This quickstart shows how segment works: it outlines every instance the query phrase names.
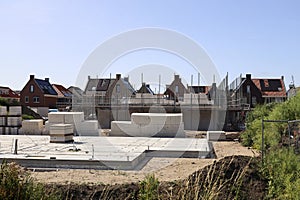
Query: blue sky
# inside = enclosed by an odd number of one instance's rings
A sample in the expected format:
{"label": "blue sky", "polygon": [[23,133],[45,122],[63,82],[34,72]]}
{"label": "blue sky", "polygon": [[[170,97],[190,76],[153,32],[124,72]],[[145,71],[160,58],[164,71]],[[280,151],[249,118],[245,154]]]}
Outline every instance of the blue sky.
{"label": "blue sky", "polygon": [[[14,89],[21,89],[28,80],[30,74],[35,74],[37,78],[50,77],[51,83],[60,83],[67,87],[75,84],[79,72],[83,63],[95,48],[113,36],[129,30],[146,27],[156,27],[174,30],[191,38],[204,48],[216,66],[222,78],[228,71],[230,81],[240,74],[252,73],[254,77],[279,77],[284,74],[287,87],[291,80],[291,76],[294,76],[296,85],[300,85],[300,16],[299,11],[300,1],[276,1],[272,0],[262,1],[231,0],[205,1],[148,0],[106,1],[21,1],[5,0],[0,2],[0,60],[1,72],[0,85],[8,86]],[[126,65],[136,64],[125,59],[123,63],[119,59],[120,73]],[[150,59],[144,51],[144,64],[160,61]],[[163,61],[173,56],[160,54]],[[189,82],[189,76],[184,78]],[[196,83],[196,74],[193,75]],[[172,65],[172,62],[166,64]],[[141,55],[137,54],[136,58]],[[183,69],[175,69],[179,71]]]}

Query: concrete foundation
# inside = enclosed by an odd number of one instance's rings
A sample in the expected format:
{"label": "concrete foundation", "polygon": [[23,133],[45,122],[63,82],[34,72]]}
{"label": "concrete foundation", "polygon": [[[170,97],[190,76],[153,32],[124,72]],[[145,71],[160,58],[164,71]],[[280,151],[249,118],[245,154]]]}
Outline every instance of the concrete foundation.
{"label": "concrete foundation", "polygon": [[131,121],[111,121],[111,131],[110,136],[124,136],[145,137],[184,137],[184,124],[182,120],[182,113],[177,114],[155,113],[132,113],[131,117]]}
{"label": "concrete foundation", "polygon": [[[142,165],[148,160],[154,157],[168,157],[177,158],[181,157],[196,158],[202,158],[213,157],[213,149],[212,144],[205,139],[195,138],[157,138],[135,137],[74,137],[74,143],[50,143],[50,136],[25,136],[19,135],[15,136],[7,135],[0,135],[1,144],[0,153],[0,163],[4,159],[8,162],[13,161],[25,167],[34,168],[54,168],[99,169],[117,169],[130,170],[141,169]],[[18,138],[18,155],[12,153],[12,141]]]}

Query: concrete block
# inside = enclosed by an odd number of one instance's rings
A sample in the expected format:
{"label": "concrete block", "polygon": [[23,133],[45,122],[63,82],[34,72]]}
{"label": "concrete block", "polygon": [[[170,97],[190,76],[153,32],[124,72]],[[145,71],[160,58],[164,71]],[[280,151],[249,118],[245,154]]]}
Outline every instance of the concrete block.
{"label": "concrete block", "polygon": [[10,106],[9,109],[9,115],[22,115],[22,107],[20,106]]}
{"label": "concrete block", "polygon": [[0,106],[0,115],[7,115],[7,107],[5,106]]}
{"label": "concrete block", "polygon": [[5,117],[0,117],[0,126],[5,125]]}
{"label": "concrete block", "polygon": [[139,125],[158,124],[180,124],[182,121],[182,115],[181,113],[177,114],[161,113],[132,113],[131,118],[132,123],[138,124]]}
{"label": "concrete block", "polygon": [[99,134],[98,121],[96,120],[90,120],[86,121],[80,122],[80,124],[76,124],[76,130],[78,135],[83,136],[99,136]]}
{"label": "concrete block", "polygon": [[62,143],[69,142],[73,141],[73,125],[71,124],[55,124],[50,126],[50,143]]}
{"label": "concrete block", "polygon": [[52,113],[48,113],[48,119],[49,123],[65,123],[64,115],[59,112],[55,113],[57,112],[50,112]]}
{"label": "concrete block", "polygon": [[22,117],[8,117],[7,120],[7,125],[10,126],[20,126],[22,123]]}
{"label": "concrete block", "polygon": [[226,136],[224,131],[207,131],[207,140],[210,141],[219,141],[226,140]]}
{"label": "concrete block", "polygon": [[111,129],[110,136],[123,136],[146,137],[151,137],[155,136],[164,137],[185,137],[184,130],[184,124],[182,121],[182,114],[175,114],[153,113],[133,113],[131,117],[131,121],[113,121],[111,124]]}
{"label": "concrete block", "polygon": [[53,124],[55,125],[51,125],[50,128],[50,136],[53,135],[63,135],[73,133],[73,128],[72,124]]}
{"label": "concrete block", "polygon": [[39,135],[41,135],[43,131],[44,127],[43,122],[44,121],[40,119],[36,119],[34,120],[26,120],[22,121],[22,134]]}
{"label": "concrete block", "polygon": [[78,124],[83,121],[84,121],[84,113],[82,112],[60,112],[63,113],[65,118],[64,123],[71,124],[75,124],[79,123]]}

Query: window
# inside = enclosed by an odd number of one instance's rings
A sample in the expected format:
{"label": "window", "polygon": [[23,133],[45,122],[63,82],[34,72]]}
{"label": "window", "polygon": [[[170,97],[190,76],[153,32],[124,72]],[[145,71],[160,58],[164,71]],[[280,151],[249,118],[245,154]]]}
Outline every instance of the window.
{"label": "window", "polygon": [[25,96],[25,103],[29,103],[29,97],[27,96]]}
{"label": "window", "polygon": [[116,92],[119,93],[120,93],[120,85],[118,83],[116,86]]}
{"label": "window", "polygon": [[37,96],[33,97],[33,102],[35,103],[39,103],[39,97],[35,97]]}
{"label": "window", "polygon": [[252,97],[252,104],[255,105],[257,104],[257,101],[256,97]]}
{"label": "window", "polygon": [[251,90],[250,89],[250,85],[247,85],[247,93],[250,94]]}
{"label": "window", "polygon": [[269,83],[267,79],[265,79],[264,82],[265,87],[269,87]]}
{"label": "window", "polygon": [[178,90],[178,85],[176,85],[175,88],[175,93],[178,93],[179,89]]}
{"label": "window", "polygon": [[30,85],[30,92],[33,93],[34,91],[34,85]]}

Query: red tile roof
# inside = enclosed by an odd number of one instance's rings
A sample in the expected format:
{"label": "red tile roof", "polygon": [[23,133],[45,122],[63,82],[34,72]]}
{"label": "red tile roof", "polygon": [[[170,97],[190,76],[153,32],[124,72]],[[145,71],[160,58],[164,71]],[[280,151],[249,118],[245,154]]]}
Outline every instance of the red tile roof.
{"label": "red tile roof", "polygon": [[286,97],[286,91],[284,83],[282,79],[252,79],[253,82],[261,92],[263,97]]}
{"label": "red tile roof", "polygon": [[64,86],[57,84],[52,84],[53,87],[56,92],[57,92],[59,98],[60,97],[72,97],[72,92],[64,87]]}
{"label": "red tile roof", "polygon": [[20,98],[20,96],[15,92],[8,87],[0,87],[0,97],[5,98]]}

